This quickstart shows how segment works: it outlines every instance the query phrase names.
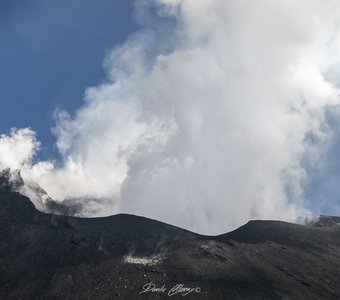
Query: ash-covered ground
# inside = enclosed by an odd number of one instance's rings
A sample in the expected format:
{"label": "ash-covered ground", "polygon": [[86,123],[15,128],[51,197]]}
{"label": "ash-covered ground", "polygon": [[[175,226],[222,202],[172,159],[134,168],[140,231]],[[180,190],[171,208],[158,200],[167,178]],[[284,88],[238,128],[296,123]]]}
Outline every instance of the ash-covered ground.
{"label": "ash-covered ground", "polygon": [[300,225],[277,221],[252,221],[232,232],[217,236],[203,236],[172,226],[146,218],[122,214],[104,218],[87,219],[40,212],[28,198],[15,191],[16,185],[3,174],[0,178],[0,299],[174,299],[340,299],[340,218],[323,216],[317,223],[309,225]]}

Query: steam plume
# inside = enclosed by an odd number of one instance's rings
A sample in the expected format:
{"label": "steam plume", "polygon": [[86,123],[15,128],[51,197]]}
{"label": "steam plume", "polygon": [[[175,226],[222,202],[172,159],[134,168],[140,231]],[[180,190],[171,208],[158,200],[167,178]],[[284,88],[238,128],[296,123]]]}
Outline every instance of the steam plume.
{"label": "steam plume", "polygon": [[150,2],[139,1],[135,17],[144,24],[145,29],[128,38],[124,44],[114,49],[104,61],[108,76],[107,83],[86,89],[83,106],[72,117],[66,112],[56,112],[57,122],[54,132],[57,137],[57,146],[63,158],[60,164],[50,161],[34,163],[33,158],[40,146],[31,129],[16,130],[0,139],[0,167],[21,168],[24,181],[38,183],[54,200],[61,201],[70,198],[88,197],[110,199],[102,203],[101,215],[122,212],[144,215],[203,233],[219,233],[240,225],[251,218],[277,218],[291,221],[308,212],[304,209],[302,184],[307,175],[301,160],[312,163],[318,160],[319,146],[329,134],[324,115],[325,108],[338,103],[338,90],[334,79],[339,69],[338,53],[340,44],[338,25],[340,11],[339,2],[330,0],[273,1],[265,0],[244,1],[222,0],[154,0],[156,15],[150,13]]}

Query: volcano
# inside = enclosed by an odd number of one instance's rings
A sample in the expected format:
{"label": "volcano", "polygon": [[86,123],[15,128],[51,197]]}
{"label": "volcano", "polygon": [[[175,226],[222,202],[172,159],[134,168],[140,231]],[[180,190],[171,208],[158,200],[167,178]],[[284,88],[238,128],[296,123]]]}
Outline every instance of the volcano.
{"label": "volcano", "polygon": [[80,218],[52,213],[44,213],[36,209],[30,199],[16,192],[16,187],[23,183],[19,180],[13,181],[2,173],[0,182],[0,299],[166,299],[171,298],[184,299],[340,299],[340,218],[323,216],[318,221],[308,225],[301,225],[277,221],[251,221],[232,232],[217,236],[204,236],[173,226],[143,217],[121,214],[103,218]]}

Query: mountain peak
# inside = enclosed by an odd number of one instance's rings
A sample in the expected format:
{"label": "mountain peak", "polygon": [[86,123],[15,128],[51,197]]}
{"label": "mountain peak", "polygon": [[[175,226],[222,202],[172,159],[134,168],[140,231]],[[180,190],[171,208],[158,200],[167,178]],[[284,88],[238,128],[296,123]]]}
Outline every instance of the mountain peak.
{"label": "mountain peak", "polygon": [[22,187],[24,186],[24,181],[22,177],[21,178],[20,170],[16,170],[12,171],[11,169],[7,168],[0,171],[0,191],[7,191],[11,190],[13,191],[17,191]]}

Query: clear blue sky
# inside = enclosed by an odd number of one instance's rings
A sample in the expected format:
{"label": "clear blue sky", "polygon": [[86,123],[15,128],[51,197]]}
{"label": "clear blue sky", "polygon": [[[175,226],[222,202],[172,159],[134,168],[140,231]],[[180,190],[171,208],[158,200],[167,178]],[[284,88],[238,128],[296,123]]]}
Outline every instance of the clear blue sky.
{"label": "clear blue sky", "polygon": [[115,45],[124,41],[128,34],[138,29],[136,24],[132,21],[132,1],[127,0],[0,0],[0,99],[1,103],[0,118],[0,133],[7,133],[11,127],[30,127],[37,132],[38,138],[43,144],[44,148],[42,152],[43,157],[53,150],[54,139],[50,132],[50,128],[54,125],[53,114],[56,108],[64,108],[71,112],[75,110],[81,103],[85,88],[104,80],[105,76],[102,66],[102,62],[106,52]]}

